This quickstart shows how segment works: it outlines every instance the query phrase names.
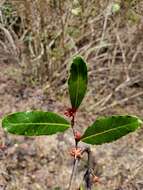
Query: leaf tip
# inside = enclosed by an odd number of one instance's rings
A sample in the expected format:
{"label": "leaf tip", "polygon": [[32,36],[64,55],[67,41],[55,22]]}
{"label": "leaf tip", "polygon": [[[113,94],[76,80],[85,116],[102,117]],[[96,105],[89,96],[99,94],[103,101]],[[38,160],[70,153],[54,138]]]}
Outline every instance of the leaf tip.
{"label": "leaf tip", "polygon": [[143,123],[143,121],[142,120],[138,118],[138,121],[141,126]]}
{"label": "leaf tip", "polygon": [[143,123],[143,119],[142,121],[139,117],[135,116],[131,116],[135,118],[136,118],[139,125],[142,125]]}
{"label": "leaf tip", "polygon": [[82,56],[81,55],[77,55],[73,57],[73,63],[77,63],[81,64],[86,63],[86,62]]}

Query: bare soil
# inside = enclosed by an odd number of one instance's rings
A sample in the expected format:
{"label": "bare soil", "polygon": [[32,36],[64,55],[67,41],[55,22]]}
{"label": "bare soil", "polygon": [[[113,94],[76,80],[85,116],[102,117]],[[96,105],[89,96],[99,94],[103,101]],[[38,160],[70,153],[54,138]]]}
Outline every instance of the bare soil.
{"label": "bare soil", "polygon": [[[60,188],[65,189],[67,188],[72,166],[72,159],[69,155],[69,150],[73,143],[71,130],[63,135],[56,135],[49,137],[35,137],[31,138],[25,137],[21,137],[5,133],[0,127],[1,143],[6,145],[6,149],[1,149],[0,154],[0,189],[11,190],[43,190]],[[91,147],[93,154],[93,168],[95,172],[100,178],[101,183],[95,185],[95,189],[102,190],[143,190],[143,148],[142,144],[143,140],[143,129],[139,129],[138,131],[125,137],[113,143],[95,147],[96,146]],[[9,64],[1,63],[0,80],[0,107],[1,116],[16,111],[24,111],[33,109],[53,111],[63,114],[65,110],[69,105],[67,91],[63,90],[63,94],[60,86],[55,91],[53,87],[45,91],[42,86],[30,87],[22,84],[20,77],[17,79],[19,68],[13,64]],[[89,84],[90,88],[78,114],[77,121],[78,130],[83,131],[98,115],[117,114],[132,114],[143,117],[143,95],[136,96],[130,99],[130,94],[134,95],[137,93],[141,93],[143,89],[142,81],[126,86],[118,95],[118,103],[112,106],[111,105],[115,100],[115,96],[111,97],[112,102],[107,105],[107,109],[103,105],[103,111],[98,112],[97,108],[93,106],[96,102],[94,92],[98,85],[96,82],[95,76],[89,72],[90,77]],[[79,165],[75,181],[75,185],[79,185],[82,179],[82,175],[85,169],[85,159]],[[100,74],[98,79],[98,83],[103,82],[104,78],[100,79],[103,73]],[[98,90],[96,96],[102,96]],[[116,81],[115,80],[109,85],[115,85]],[[127,101],[121,101],[126,97],[127,97]],[[107,77],[104,70],[104,77]],[[106,88],[109,94],[109,88]]]}

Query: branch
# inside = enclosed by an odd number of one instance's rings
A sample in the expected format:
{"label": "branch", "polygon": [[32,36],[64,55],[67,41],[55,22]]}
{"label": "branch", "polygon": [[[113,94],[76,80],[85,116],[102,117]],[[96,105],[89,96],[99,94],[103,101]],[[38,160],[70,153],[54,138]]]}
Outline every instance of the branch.
{"label": "branch", "polygon": [[74,177],[76,172],[79,160],[80,159],[76,159],[74,158],[73,166],[72,171],[70,178],[70,180],[68,190],[71,190],[73,182]]}
{"label": "branch", "polygon": [[91,168],[91,151],[89,147],[84,150],[84,152],[86,152],[88,156],[87,165],[87,169],[84,175],[85,185],[86,183],[86,188],[87,190],[91,190],[92,185],[91,178],[91,170],[90,172]]}
{"label": "branch", "polygon": [[[79,158],[75,157],[74,158],[72,172],[70,178],[70,180],[68,190],[71,190],[73,182],[73,179],[75,175],[77,169],[78,161],[79,163]],[[71,121],[71,125],[73,134],[75,141],[75,149],[79,148],[78,147],[78,141],[76,141],[75,136],[75,131],[74,127],[75,123],[75,113],[73,113]]]}

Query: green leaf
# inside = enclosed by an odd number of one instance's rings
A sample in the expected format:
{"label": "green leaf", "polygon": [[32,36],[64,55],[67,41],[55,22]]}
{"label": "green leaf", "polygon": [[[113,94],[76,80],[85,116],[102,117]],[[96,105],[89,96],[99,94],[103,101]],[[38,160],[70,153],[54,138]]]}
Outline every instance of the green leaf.
{"label": "green leaf", "polygon": [[82,184],[80,187],[80,190],[84,190],[84,188]]}
{"label": "green leaf", "polygon": [[120,116],[113,116],[100,118],[95,121],[93,125],[88,128],[87,129],[81,139],[81,141],[82,141],[89,144],[94,144],[98,145],[99,144],[108,143],[118,139],[123,136],[127,134],[136,130],[140,125],[142,123],[140,119],[134,116],[122,116],[118,115]]}
{"label": "green leaf", "polygon": [[79,56],[78,56],[73,59],[73,62],[71,66],[70,75],[68,82],[69,91],[70,97],[72,108],[73,108],[77,109],[80,105],[84,97],[86,92],[88,79],[87,76],[87,67],[85,61]]}
{"label": "green leaf", "polygon": [[118,13],[119,12],[121,8],[119,3],[114,3],[112,6],[112,12],[114,13]]}
{"label": "green leaf", "polygon": [[73,9],[72,8],[71,13],[76,16],[80,15],[80,14],[82,11],[81,7],[78,7]]}
{"label": "green leaf", "polygon": [[14,134],[28,136],[51,135],[54,134],[58,132],[62,132],[69,128],[70,126],[69,122],[60,116],[56,114],[51,112],[33,111],[28,111],[26,112],[21,112],[13,113],[5,117],[2,121],[2,127],[8,132]]}

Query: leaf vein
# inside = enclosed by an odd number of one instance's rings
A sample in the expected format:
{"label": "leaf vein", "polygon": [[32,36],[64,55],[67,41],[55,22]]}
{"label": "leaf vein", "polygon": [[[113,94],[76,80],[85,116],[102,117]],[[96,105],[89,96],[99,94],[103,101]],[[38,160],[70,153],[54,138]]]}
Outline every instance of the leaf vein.
{"label": "leaf vein", "polygon": [[23,125],[52,125],[65,126],[70,126],[70,124],[66,124],[52,123],[22,123],[14,124],[16,123],[12,123],[10,124],[14,126]]}
{"label": "leaf vein", "polygon": [[[126,127],[130,125],[128,124],[126,125],[125,125],[115,128],[113,128],[109,130],[103,131],[105,132],[100,132],[100,133],[88,136],[89,137],[82,138],[82,140],[84,140],[94,137],[102,135],[106,133],[120,129]],[[135,125],[137,122],[134,122]],[[132,124],[133,124],[133,123],[132,122]]]}
{"label": "leaf vein", "polygon": [[75,108],[77,105],[78,95],[79,83],[79,68],[78,70],[79,66],[78,65],[77,70],[77,82],[76,95],[75,104]]}

